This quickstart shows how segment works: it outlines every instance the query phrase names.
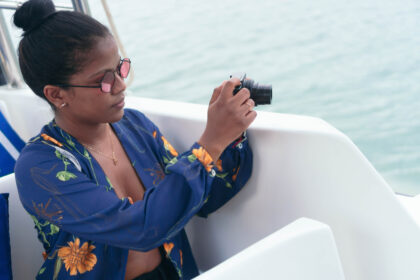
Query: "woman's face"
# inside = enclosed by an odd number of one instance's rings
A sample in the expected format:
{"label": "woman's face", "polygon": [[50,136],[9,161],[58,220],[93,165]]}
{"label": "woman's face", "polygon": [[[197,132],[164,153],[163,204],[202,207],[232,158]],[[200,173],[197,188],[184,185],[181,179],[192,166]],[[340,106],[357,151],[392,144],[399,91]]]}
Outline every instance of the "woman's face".
{"label": "woman's face", "polygon": [[[68,99],[66,111],[67,117],[71,118],[73,122],[80,122],[88,124],[93,124],[113,122],[119,121],[123,116],[124,99],[126,86],[122,78],[115,72],[115,81],[110,93],[103,93],[100,88],[81,88],[73,87],[66,90]],[[117,44],[112,36],[99,39],[95,48],[91,50],[87,56],[88,60],[87,64],[77,73],[71,76],[68,84],[81,85],[98,85],[103,77],[106,71],[115,71],[119,65],[121,58],[119,54]]]}

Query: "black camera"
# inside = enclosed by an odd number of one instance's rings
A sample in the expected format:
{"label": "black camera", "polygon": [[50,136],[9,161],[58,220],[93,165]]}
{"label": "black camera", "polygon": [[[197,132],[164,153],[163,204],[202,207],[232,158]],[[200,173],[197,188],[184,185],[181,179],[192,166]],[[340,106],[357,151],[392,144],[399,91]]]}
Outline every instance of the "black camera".
{"label": "black camera", "polygon": [[264,85],[256,83],[251,79],[246,79],[246,73],[235,73],[230,76],[230,78],[234,77],[239,79],[241,83],[242,84],[236,87],[235,88],[233,92],[234,95],[240,90],[243,88],[247,88],[250,92],[250,98],[254,101],[255,105],[255,106],[260,105],[271,104],[272,96],[272,86],[270,85]]}

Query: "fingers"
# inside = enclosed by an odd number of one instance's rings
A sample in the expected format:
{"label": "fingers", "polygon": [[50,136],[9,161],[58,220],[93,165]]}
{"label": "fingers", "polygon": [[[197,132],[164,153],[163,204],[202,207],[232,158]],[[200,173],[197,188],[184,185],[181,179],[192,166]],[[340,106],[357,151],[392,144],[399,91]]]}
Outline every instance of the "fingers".
{"label": "fingers", "polygon": [[242,105],[241,103],[240,110],[240,115],[244,116],[248,114],[249,112],[253,110],[255,106],[255,102],[251,99],[247,99]]}
{"label": "fingers", "polygon": [[247,88],[243,88],[233,97],[232,102],[235,105],[233,106],[240,106],[250,98],[250,92]]}
{"label": "fingers", "polygon": [[257,117],[257,112],[253,110],[255,104],[253,100],[252,99],[248,99],[241,107],[242,111],[243,109],[243,114],[241,118],[242,127],[243,131],[245,131]]}
{"label": "fingers", "polygon": [[256,103],[250,98],[250,92],[247,88],[243,88],[239,91],[233,97],[233,91],[235,87],[240,85],[240,81],[236,78],[232,78],[232,79],[225,81],[222,85],[215,89],[211,100],[210,104],[216,100],[219,96],[225,100],[222,101],[226,101],[226,105],[233,111],[236,111],[236,114],[242,118],[248,115],[250,111],[252,111]]}
{"label": "fingers", "polygon": [[[240,80],[236,78],[232,78],[229,80],[225,81],[218,87],[214,89],[213,94],[210,101],[210,104],[214,103],[218,99],[224,99],[222,101],[229,109],[232,113],[234,112],[239,118],[243,118],[252,119],[251,123],[256,116],[256,113],[249,114],[253,111],[255,106],[255,102],[250,98],[250,92],[247,88],[243,88],[239,91],[233,97],[233,92],[234,88],[240,85]],[[248,120],[241,120],[246,122]]]}
{"label": "fingers", "polygon": [[227,100],[233,96],[233,89],[241,84],[239,79],[237,78],[232,78],[229,80],[225,81],[220,96],[225,100]]}
{"label": "fingers", "polygon": [[225,83],[221,83],[223,84],[218,87],[214,89],[212,96],[209,103],[210,104],[214,103],[218,98],[220,95],[222,88],[224,84]]}
{"label": "fingers", "polygon": [[240,85],[240,81],[236,78],[232,78],[214,89],[210,102],[211,106],[208,107],[206,129],[203,135],[212,139],[210,142],[221,147],[225,147],[235,139],[242,132],[246,130],[256,117],[256,112],[253,110],[255,105],[254,101],[250,97],[250,93],[248,89],[241,89],[237,94],[233,95],[233,91],[235,87]]}
{"label": "fingers", "polygon": [[257,112],[253,110],[252,110],[248,112],[245,117],[246,117],[247,122],[248,124],[248,128],[250,124],[254,121],[257,116]]}

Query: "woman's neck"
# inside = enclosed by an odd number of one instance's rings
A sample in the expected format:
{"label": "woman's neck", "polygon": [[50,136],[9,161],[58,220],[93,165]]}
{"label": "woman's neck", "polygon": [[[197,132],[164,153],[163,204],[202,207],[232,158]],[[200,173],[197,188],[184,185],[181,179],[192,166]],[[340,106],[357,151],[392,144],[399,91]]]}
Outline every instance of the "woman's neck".
{"label": "woman's neck", "polygon": [[99,144],[102,140],[107,138],[108,129],[112,129],[108,123],[86,123],[76,122],[63,118],[59,115],[55,115],[55,120],[56,124],[62,129],[77,139],[81,143],[91,145],[95,145]]}

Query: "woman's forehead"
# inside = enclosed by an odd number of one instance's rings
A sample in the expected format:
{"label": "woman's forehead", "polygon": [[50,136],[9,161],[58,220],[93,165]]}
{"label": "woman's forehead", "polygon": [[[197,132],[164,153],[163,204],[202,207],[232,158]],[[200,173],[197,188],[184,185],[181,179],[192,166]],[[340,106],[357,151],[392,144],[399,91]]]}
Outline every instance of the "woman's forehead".
{"label": "woman's forehead", "polygon": [[118,55],[118,47],[116,42],[113,36],[108,36],[104,38],[99,38],[96,44],[96,45],[92,51],[97,53],[98,56],[108,56],[114,54]]}
{"label": "woman's forehead", "polygon": [[109,69],[114,69],[118,64],[120,57],[117,44],[112,36],[108,36],[105,38],[100,38],[97,43],[95,47],[86,55],[86,62],[83,67],[79,73],[84,76],[88,77],[98,72]]}

